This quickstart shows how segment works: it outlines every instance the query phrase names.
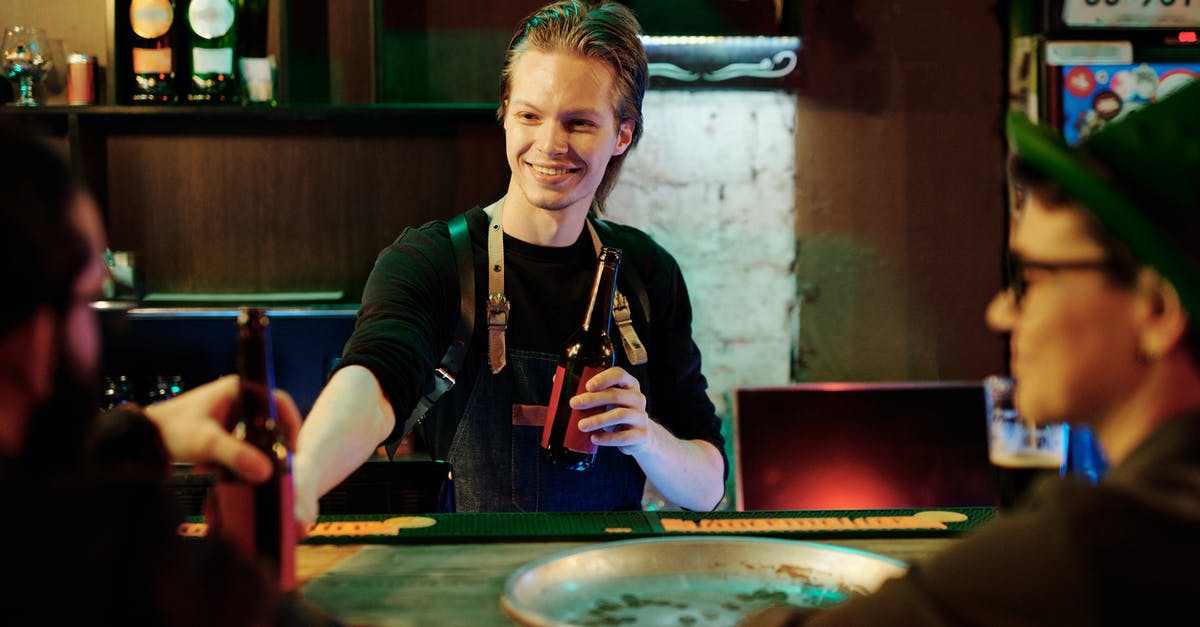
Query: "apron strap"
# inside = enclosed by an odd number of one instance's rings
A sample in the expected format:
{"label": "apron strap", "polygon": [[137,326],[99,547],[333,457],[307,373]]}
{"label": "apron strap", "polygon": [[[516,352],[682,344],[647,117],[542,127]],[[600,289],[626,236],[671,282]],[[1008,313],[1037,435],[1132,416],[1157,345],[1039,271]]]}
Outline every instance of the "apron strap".
{"label": "apron strap", "polygon": [[[511,306],[504,293],[504,265],[502,220],[504,197],[484,209],[489,216],[488,237],[488,345],[489,362],[493,373],[501,372],[506,363],[506,345],[505,336]],[[615,290],[612,313],[618,329],[623,349],[630,364],[641,365],[648,361],[647,352],[634,327],[628,300],[620,291]],[[602,244],[592,220],[584,219],[598,257]],[[593,203],[593,214],[597,206]]]}
{"label": "apron strap", "polygon": [[[622,347],[629,362],[633,365],[640,365],[646,363],[648,359],[647,351],[638,337],[633,325],[628,299],[617,289],[614,293],[612,312],[613,319],[616,321]],[[585,220],[598,257],[602,245],[596,230],[591,220]]]}
{"label": "apron strap", "polygon": [[506,364],[506,349],[505,334],[507,327],[511,305],[504,293],[504,265],[502,220],[504,197],[484,209],[489,216],[488,237],[488,300],[487,304],[488,348],[489,363],[493,374],[501,372]]}

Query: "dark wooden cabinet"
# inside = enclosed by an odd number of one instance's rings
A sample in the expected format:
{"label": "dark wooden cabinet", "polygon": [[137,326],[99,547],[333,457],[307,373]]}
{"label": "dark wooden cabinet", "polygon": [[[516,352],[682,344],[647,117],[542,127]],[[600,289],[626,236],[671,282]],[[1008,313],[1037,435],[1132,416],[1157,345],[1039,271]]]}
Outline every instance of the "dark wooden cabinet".
{"label": "dark wooden cabinet", "polygon": [[251,108],[245,107],[44,107],[37,110],[0,109],[0,122],[29,126],[60,149],[97,198],[105,215],[111,249],[135,252],[146,297],[137,303],[123,302],[114,310],[102,310],[105,374],[129,376],[143,394],[158,375],[182,375],[189,386],[232,372],[236,306],[265,303],[278,319],[277,384],[292,393],[304,413],[311,407],[353,326],[362,289],[378,253],[406,228],[451,215],[501,196],[508,180],[502,132],[491,105],[377,105],[369,106]]}
{"label": "dark wooden cabinet", "polygon": [[356,303],[378,252],[407,227],[446,217],[502,195],[508,177],[501,130],[491,105],[378,105],[354,107],[273,108],[121,107],[58,107],[29,112],[6,109],[2,115],[31,125],[62,146],[98,198],[106,217],[111,249],[136,251],[149,302],[163,295],[176,302],[194,293],[193,303],[212,301],[206,295],[320,292],[319,302]]}

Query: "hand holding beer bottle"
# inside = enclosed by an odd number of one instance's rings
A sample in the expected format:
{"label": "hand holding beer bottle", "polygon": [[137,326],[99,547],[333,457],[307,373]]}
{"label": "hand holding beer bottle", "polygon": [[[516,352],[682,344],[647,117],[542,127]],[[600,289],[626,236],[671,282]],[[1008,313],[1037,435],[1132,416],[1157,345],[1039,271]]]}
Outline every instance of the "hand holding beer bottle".
{"label": "hand holding beer bottle", "polygon": [[587,470],[593,465],[597,448],[589,435],[578,428],[579,420],[601,412],[602,408],[577,410],[570,407],[569,401],[574,396],[586,390],[586,383],[596,374],[613,366],[614,362],[613,346],[608,331],[610,325],[616,277],[621,257],[620,249],[605,247],[600,252],[595,280],[582,326],[569,337],[560,355],[541,443],[543,456],[548,460],[574,470]]}
{"label": "hand holding beer bottle", "polygon": [[230,541],[247,559],[255,561],[271,575],[284,593],[292,593],[295,587],[295,557],[297,529],[294,519],[291,466],[292,451],[277,412],[270,338],[269,319],[263,309],[245,308],[239,312],[237,363],[239,391],[237,401],[232,409],[232,432],[235,437],[253,445],[266,454],[273,462],[273,472],[266,481],[256,484],[248,483],[227,470],[220,470],[209,509],[210,528]]}

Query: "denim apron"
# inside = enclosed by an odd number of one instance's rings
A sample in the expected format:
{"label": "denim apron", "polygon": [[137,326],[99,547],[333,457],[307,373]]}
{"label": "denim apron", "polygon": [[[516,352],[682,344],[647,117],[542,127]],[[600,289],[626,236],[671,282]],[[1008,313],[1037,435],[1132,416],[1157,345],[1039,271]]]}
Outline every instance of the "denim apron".
{"label": "denim apron", "polygon": [[493,375],[485,362],[479,369],[447,456],[453,468],[456,510],[462,512],[489,511],[519,511],[523,512],[640,510],[645,476],[635,460],[613,447],[599,447],[594,465],[587,471],[568,470],[542,459],[540,444],[542,426],[527,417],[539,412],[524,410],[528,406],[545,407],[548,403],[558,356],[509,348],[506,369]]}

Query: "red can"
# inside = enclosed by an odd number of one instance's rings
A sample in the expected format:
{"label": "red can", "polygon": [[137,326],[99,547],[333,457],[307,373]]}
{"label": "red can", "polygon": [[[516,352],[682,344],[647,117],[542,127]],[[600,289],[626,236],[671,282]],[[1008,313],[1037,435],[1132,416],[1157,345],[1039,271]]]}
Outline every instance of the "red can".
{"label": "red can", "polygon": [[97,60],[95,56],[82,53],[73,53],[68,56],[67,95],[67,101],[69,105],[84,105],[96,103],[96,94],[95,83]]}

